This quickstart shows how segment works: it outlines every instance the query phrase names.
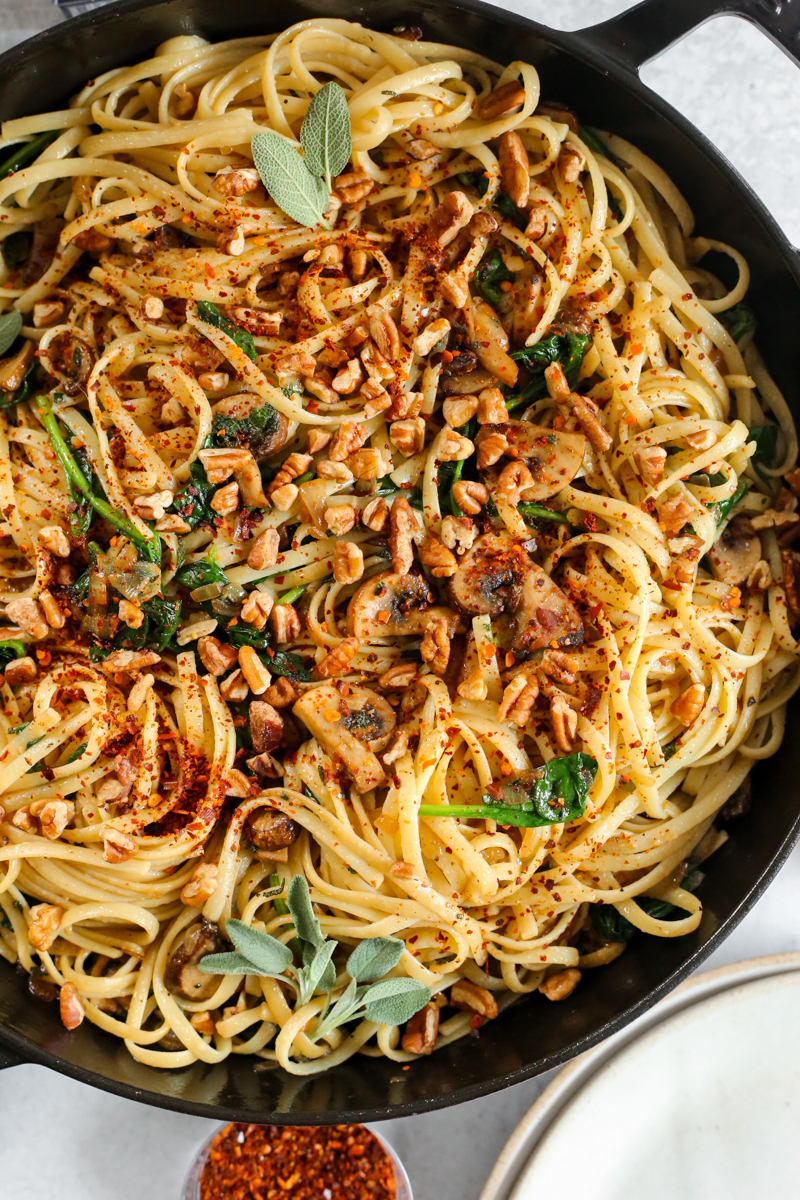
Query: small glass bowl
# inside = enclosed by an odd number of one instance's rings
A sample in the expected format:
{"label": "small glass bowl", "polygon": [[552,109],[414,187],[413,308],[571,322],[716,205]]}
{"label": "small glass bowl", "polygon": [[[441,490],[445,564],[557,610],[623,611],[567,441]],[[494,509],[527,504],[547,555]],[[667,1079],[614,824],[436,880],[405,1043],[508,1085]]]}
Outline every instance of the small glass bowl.
{"label": "small glass bowl", "polygon": [[[201,1147],[189,1170],[181,1200],[200,1200],[200,1179],[211,1149],[213,1139],[232,1122],[226,1122],[215,1129]],[[364,1127],[369,1130],[385,1150],[393,1165],[396,1190],[396,1200],[413,1200],[410,1182],[405,1169],[394,1149],[382,1134],[371,1124]]]}

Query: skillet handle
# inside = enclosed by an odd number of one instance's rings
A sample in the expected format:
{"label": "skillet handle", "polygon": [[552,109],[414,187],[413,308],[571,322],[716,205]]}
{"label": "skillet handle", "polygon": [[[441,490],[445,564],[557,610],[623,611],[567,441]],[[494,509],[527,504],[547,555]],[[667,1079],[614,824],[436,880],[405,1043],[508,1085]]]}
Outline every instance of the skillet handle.
{"label": "skillet handle", "polygon": [[25,1060],[15,1054],[5,1046],[0,1045],[0,1070],[25,1064]]}
{"label": "skillet handle", "polygon": [[692,31],[716,16],[737,15],[755,24],[800,67],[800,0],[642,0],[636,6],[614,18],[583,30],[574,35],[595,50],[600,49],[634,72]]}

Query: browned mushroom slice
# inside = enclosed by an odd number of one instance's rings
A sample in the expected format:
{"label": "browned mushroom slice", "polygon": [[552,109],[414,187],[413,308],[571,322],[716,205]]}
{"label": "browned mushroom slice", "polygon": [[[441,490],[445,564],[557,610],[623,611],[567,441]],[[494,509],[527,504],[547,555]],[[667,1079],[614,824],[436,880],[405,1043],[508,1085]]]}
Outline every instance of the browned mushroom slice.
{"label": "browned mushroom slice", "polygon": [[473,299],[466,313],[471,344],[481,363],[497,379],[507,386],[512,386],[516,383],[519,369],[517,364],[507,353],[509,343],[507,334],[498,316],[489,304],[482,300]]}
{"label": "browned mushroom slice", "polygon": [[347,616],[347,635],[361,638],[411,636],[423,633],[432,618],[440,615],[447,618],[454,632],[459,620],[450,609],[434,605],[435,598],[423,576],[413,575],[402,576],[392,572],[383,572],[366,580],[350,599]]}
{"label": "browned mushroom slice", "polygon": [[33,342],[26,339],[16,354],[0,361],[0,389],[7,391],[13,391],[20,387],[27,366],[34,353],[35,347]]}
{"label": "browned mushroom slice", "polygon": [[[559,431],[522,421],[513,420],[502,424],[483,426],[476,439],[476,445],[491,434],[499,434],[505,437],[513,457],[523,459],[534,478],[534,487],[525,489],[524,498],[531,501],[542,501],[556,494],[570,483],[580,469],[583,459],[586,440],[584,434]],[[502,459],[499,464],[484,468],[481,473],[484,483],[491,488],[495,481],[503,464]]]}
{"label": "browned mushroom slice", "polygon": [[466,613],[500,616],[495,633],[501,645],[509,644],[516,653],[527,654],[555,642],[561,646],[581,644],[583,637],[583,624],[575,607],[546,573],[532,561],[523,544],[505,535],[484,534],[462,559],[448,589],[451,600]]}
{"label": "browned mushroom slice", "polygon": [[327,751],[342,761],[352,777],[357,791],[362,794],[386,782],[384,771],[374,752],[385,747],[396,724],[395,713],[386,700],[370,689],[353,685],[345,698],[333,685],[324,684],[310,690],[294,705],[293,712]]}
{"label": "browned mushroom slice", "polygon": [[164,975],[164,982],[170,992],[189,1001],[207,1001],[218,988],[221,977],[201,971],[197,964],[203,956],[223,951],[226,947],[216,925],[203,918],[199,923],[191,925],[171,957]]}
{"label": "browned mushroom slice", "polygon": [[[216,404],[213,409],[214,415],[241,420],[249,415],[253,410],[264,407],[264,401],[258,396],[250,393],[242,392],[225,397]],[[270,419],[275,428],[269,434],[265,430],[259,439],[257,458],[266,458],[278,452],[286,443],[288,432],[288,421],[284,415],[276,411],[275,417]]]}
{"label": "browned mushroom slice", "polygon": [[736,585],[745,582],[761,557],[761,543],[758,535],[753,529],[747,518],[736,517],[725,527],[707,555],[712,572],[716,579],[728,585]]}

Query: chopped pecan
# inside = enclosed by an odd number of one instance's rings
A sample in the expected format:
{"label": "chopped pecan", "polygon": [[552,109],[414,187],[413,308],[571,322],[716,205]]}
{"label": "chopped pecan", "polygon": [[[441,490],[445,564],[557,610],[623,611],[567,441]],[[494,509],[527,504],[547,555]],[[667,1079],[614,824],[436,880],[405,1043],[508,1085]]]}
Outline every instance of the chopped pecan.
{"label": "chopped pecan", "polygon": [[209,673],[215,676],[221,676],[237,662],[238,655],[236,649],[228,645],[222,644],[215,638],[211,636],[198,638],[197,647],[201,661]]}
{"label": "chopped pecan", "polygon": [[551,1001],[563,1000],[569,996],[581,980],[582,976],[580,971],[574,968],[569,968],[550,975],[540,984],[538,991]]}
{"label": "chopped pecan", "polygon": [[660,446],[648,446],[634,452],[634,459],[642,479],[652,487],[656,487],[660,482],[663,476],[667,455],[666,451]]}
{"label": "chopped pecan", "polygon": [[258,570],[275,565],[278,556],[280,541],[280,536],[277,529],[271,528],[261,533],[254,541],[247,555],[247,562],[250,567]]}
{"label": "chopped pecan", "polygon": [[248,715],[252,744],[257,754],[268,752],[278,747],[282,741],[284,723],[283,719],[271,704],[262,700],[251,702],[248,711]]}
{"label": "chopped pecan", "polygon": [[349,637],[342,640],[337,646],[333,647],[315,667],[315,675],[319,678],[326,678],[338,675],[345,669],[360,647],[360,640],[355,637]]}
{"label": "chopped pecan", "polygon": [[474,208],[464,193],[457,191],[452,191],[447,194],[435,210],[428,222],[428,231],[431,237],[437,240],[441,247],[445,247],[455,238],[459,231],[467,225],[474,213]]}
{"label": "chopped pecan", "polygon": [[433,576],[437,578],[445,578],[454,575],[458,565],[455,557],[451,551],[436,537],[430,535],[420,544],[419,555],[422,563],[430,568]]}
{"label": "chopped pecan", "polygon": [[328,450],[328,458],[334,462],[343,462],[352,454],[363,446],[368,436],[363,424],[345,420],[339,427]]}
{"label": "chopped pecan", "polygon": [[556,743],[561,750],[567,754],[572,752],[573,746],[577,731],[577,714],[570,706],[565,696],[556,692],[550,699],[550,718]]}
{"label": "chopped pecan", "polygon": [[82,1001],[75,984],[71,982],[66,982],[59,988],[59,1013],[62,1023],[67,1030],[71,1031],[77,1028],[85,1018],[85,1011]]}
{"label": "chopped pecan", "polygon": [[433,1051],[438,1033],[439,1021],[439,1009],[436,1003],[431,1000],[408,1021],[401,1042],[402,1049],[408,1053],[429,1055]]}
{"label": "chopped pecan", "polygon": [[463,512],[469,515],[477,515],[488,500],[489,496],[488,490],[483,484],[471,481],[458,480],[453,486],[453,496],[456,503]]}
{"label": "chopped pecan", "polygon": [[489,990],[481,987],[465,979],[461,979],[452,985],[449,997],[449,1004],[461,1010],[475,1012],[487,1019],[495,1019],[498,1015],[498,1007],[493,995]]}
{"label": "chopped pecan", "polygon": [[422,536],[422,530],[415,512],[403,497],[396,497],[393,502],[390,514],[390,531],[389,542],[392,558],[393,570],[398,574],[407,575],[413,563],[413,542],[419,542]]}
{"label": "chopped pecan", "polygon": [[244,646],[239,649],[238,656],[239,666],[248,685],[255,695],[261,695],[269,686],[271,682],[271,675],[264,665],[253,647]]}
{"label": "chopped pecan", "polygon": [[424,448],[426,423],[422,417],[412,419],[395,421],[389,425],[389,438],[392,444],[406,457],[419,452]]}
{"label": "chopped pecan", "polygon": [[524,103],[525,93],[524,85],[518,80],[512,80],[496,88],[481,100],[478,109],[478,114],[481,120],[493,120],[514,111]]}
{"label": "chopped pecan", "polygon": [[670,710],[680,723],[686,727],[690,727],[700,714],[704,706],[706,697],[705,687],[701,684],[697,683],[688,686],[670,706]]}
{"label": "chopped pecan", "polygon": [[218,866],[204,863],[198,866],[192,874],[190,882],[186,884],[181,893],[181,901],[189,907],[200,907],[208,901],[216,889],[218,880]]}
{"label": "chopped pecan", "polygon": [[420,655],[423,661],[428,663],[433,673],[442,676],[446,670],[449,662],[451,641],[448,621],[443,615],[431,616],[430,622],[427,626],[424,637],[420,647]]}
{"label": "chopped pecan", "polygon": [[337,542],[334,548],[333,565],[334,580],[339,584],[346,585],[356,582],[362,577],[364,569],[364,557],[360,547],[353,542]]}
{"label": "chopped pecan", "polygon": [[502,134],[499,140],[498,157],[501,174],[502,189],[517,207],[524,208],[528,202],[530,187],[530,173],[529,158],[521,137],[517,132],[512,130]]}

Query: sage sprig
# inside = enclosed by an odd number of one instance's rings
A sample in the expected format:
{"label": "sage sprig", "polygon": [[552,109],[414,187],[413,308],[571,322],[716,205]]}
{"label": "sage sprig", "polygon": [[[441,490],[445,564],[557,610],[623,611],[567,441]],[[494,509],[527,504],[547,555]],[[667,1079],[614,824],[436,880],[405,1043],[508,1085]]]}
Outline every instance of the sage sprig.
{"label": "sage sprig", "polygon": [[341,996],[331,1006],[331,994],[335,985],[336,973],[332,958],[338,944],[334,939],[326,939],[312,905],[306,880],[301,876],[294,876],[286,891],[286,902],[293,921],[302,956],[302,965],[296,965],[291,947],[272,936],[233,918],[226,922],[226,932],[236,951],[204,956],[197,965],[202,972],[214,974],[247,974],[287,980],[295,990],[298,1008],[308,1003],[317,991],[327,992],[327,999],[322,1014],[310,1036],[314,1039],[324,1036],[347,1021],[362,1017],[384,1024],[399,1024],[409,1019],[430,999],[430,991],[417,981],[406,978],[380,978],[397,965],[404,949],[404,942],[393,938],[369,938],[359,943],[347,960],[346,969],[350,981]]}
{"label": "sage sprig", "polygon": [[340,173],[350,158],[352,147],[349,113],[345,94],[340,85],[330,82],[323,86],[311,101],[300,131],[300,139],[305,157],[285,138],[271,130],[260,131],[252,137],[251,148],[254,163],[262,181],[278,207],[299,224],[309,227],[320,224],[329,229],[324,219],[334,176]]}
{"label": "sage sprig", "polygon": [[0,317],[0,356],[4,355],[10,348],[20,333],[22,326],[22,316],[18,310],[13,309]]}

